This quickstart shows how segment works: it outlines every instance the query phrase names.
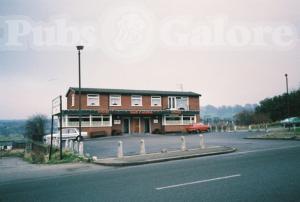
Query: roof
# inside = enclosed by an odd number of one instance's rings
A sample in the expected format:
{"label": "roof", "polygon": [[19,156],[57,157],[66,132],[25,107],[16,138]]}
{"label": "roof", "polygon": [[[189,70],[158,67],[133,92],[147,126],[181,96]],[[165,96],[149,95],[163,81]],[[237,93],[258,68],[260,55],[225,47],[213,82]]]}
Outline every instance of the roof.
{"label": "roof", "polygon": [[[169,91],[149,90],[141,90],[121,89],[115,89],[95,88],[81,88],[81,92],[84,94],[88,93],[95,94],[116,94],[141,95],[159,95],[178,96],[201,96],[201,94],[189,91]],[[80,92],[79,91],[79,88],[74,87],[70,87],[66,95],[67,96],[72,91],[76,93]]]}

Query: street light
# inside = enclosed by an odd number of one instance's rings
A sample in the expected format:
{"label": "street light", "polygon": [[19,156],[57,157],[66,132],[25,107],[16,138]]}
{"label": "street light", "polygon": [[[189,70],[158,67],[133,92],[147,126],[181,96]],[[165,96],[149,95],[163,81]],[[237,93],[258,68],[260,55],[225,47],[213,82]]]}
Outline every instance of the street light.
{"label": "street light", "polygon": [[287,119],[290,115],[290,111],[289,102],[289,94],[288,79],[288,74],[285,74],[286,80],[286,86],[287,100]]}
{"label": "street light", "polygon": [[[287,96],[286,100],[287,104],[287,118],[289,118],[290,114],[289,98],[289,94],[288,79],[288,74],[285,74],[286,82],[286,92]],[[290,131],[290,122],[288,125]]]}
{"label": "street light", "polygon": [[81,52],[79,51],[83,50],[84,46],[78,45],[80,46],[76,46],[76,47],[78,51],[78,64],[79,70],[78,68],[79,72],[78,70],[79,76],[79,137],[78,135],[77,140],[81,141],[82,140],[81,129],[81,123],[82,119],[81,112],[81,60],[80,55],[81,57]]}

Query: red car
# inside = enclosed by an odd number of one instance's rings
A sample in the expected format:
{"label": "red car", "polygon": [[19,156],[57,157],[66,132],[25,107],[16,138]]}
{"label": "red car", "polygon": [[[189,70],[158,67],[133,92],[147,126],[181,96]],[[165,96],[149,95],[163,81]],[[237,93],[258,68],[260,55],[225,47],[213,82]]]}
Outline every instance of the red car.
{"label": "red car", "polygon": [[186,127],[187,132],[189,133],[196,132],[200,132],[198,133],[203,132],[208,132],[210,130],[210,126],[200,123],[195,123],[197,124],[193,124]]}

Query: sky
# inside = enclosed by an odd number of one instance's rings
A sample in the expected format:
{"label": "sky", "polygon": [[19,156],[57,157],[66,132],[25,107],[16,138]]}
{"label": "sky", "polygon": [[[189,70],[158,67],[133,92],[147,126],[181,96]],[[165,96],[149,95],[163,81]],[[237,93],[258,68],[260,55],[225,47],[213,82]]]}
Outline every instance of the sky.
{"label": "sky", "polygon": [[210,104],[215,106],[256,103],[265,98],[285,92],[285,73],[289,74],[289,88],[292,90],[300,87],[300,54],[299,38],[300,24],[300,0],[229,0],[225,1],[213,0],[208,1],[200,0],[133,0],[129,1],[119,0],[94,0],[80,1],[54,0],[50,1],[28,0],[0,0],[0,84],[1,88],[0,111],[0,119],[22,119],[37,113],[51,114],[51,100],[58,95],[64,95],[69,87],[78,85],[78,58],[75,46],[81,44],[85,46],[82,52],[82,87],[166,90],[178,90],[193,91],[202,94],[201,106]]}

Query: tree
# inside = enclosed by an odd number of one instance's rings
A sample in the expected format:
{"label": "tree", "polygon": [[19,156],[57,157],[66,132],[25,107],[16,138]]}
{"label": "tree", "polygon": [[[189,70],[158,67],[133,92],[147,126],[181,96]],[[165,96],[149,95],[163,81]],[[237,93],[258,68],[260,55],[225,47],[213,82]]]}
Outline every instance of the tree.
{"label": "tree", "polygon": [[42,142],[43,138],[43,137],[45,134],[45,130],[47,122],[47,117],[44,115],[39,114],[31,117],[26,121],[25,128],[25,137],[26,137],[34,141],[37,141]]}

